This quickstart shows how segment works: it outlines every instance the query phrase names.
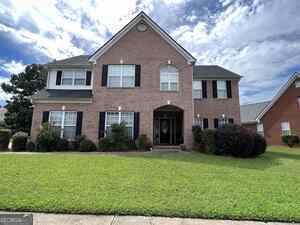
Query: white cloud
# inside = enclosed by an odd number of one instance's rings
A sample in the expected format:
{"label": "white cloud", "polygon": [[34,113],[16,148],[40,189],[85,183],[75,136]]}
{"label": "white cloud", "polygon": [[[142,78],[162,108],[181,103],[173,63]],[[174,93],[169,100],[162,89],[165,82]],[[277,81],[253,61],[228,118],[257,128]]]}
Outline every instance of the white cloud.
{"label": "white cloud", "polygon": [[[222,3],[229,6],[216,16],[215,25],[208,29],[209,24],[204,21],[200,21],[193,27],[185,26],[181,26],[172,33],[178,41],[191,50],[194,55],[198,57],[198,64],[217,64],[230,69],[244,76],[241,82],[241,98],[242,102],[270,99],[274,95],[276,90],[286,81],[291,74],[286,74],[289,69],[299,66],[300,58],[300,17],[298,16],[300,8],[300,1],[296,0],[290,0],[288,4],[282,0],[265,1],[259,0],[254,1],[251,6],[242,4],[238,1],[222,0]],[[285,77],[281,76],[286,73]]]}
{"label": "white cloud", "polygon": [[[24,65],[21,61],[19,62],[15,62],[17,61],[13,60],[9,62],[3,61],[5,60],[0,60],[0,62],[1,66],[0,64],[1,69],[2,69],[10,73],[11,74],[17,74],[23,71],[24,71],[26,65]],[[1,76],[0,78],[2,78]]]}
{"label": "white cloud", "polygon": [[0,103],[1,101],[4,102],[12,97],[11,96],[11,95],[4,92],[2,88],[1,89],[1,84],[3,83],[7,83],[9,82],[9,78],[3,77],[0,76]]}

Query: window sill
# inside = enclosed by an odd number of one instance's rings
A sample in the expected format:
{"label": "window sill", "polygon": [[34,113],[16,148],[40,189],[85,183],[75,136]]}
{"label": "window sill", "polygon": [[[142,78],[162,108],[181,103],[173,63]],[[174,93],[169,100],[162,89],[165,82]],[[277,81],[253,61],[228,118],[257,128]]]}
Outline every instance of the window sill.
{"label": "window sill", "polygon": [[131,89],[129,90],[133,89],[137,89],[141,87],[105,87],[108,89],[113,89],[122,90]]}
{"label": "window sill", "polygon": [[171,91],[165,90],[160,90],[160,92],[167,93],[178,93],[180,91],[176,90],[177,91],[169,90]]}

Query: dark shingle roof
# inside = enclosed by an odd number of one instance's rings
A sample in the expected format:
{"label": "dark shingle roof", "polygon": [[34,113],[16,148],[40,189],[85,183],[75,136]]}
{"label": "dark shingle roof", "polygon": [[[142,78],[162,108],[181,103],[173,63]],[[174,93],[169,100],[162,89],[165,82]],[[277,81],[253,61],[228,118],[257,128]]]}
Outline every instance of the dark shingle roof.
{"label": "dark shingle roof", "polygon": [[258,115],[270,102],[271,101],[265,101],[267,102],[253,103],[254,104],[241,105],[240,109],[241,117],[241,122],[244,123],[248,123],[255,122]]}
{"label": "dark shingle roof", "polygon": [[91,65],[89,61],[88,62],[89,56],[90,55],[78,55],[80,56],[76,56],[60,60],[56,60],[51,62],[46,65],[50,67],[61,66],[89,66]]}
{"label": "dark shingle roof", "polygon": [[92,97],[92,90],[50,90],[44,89],[39,91],[34,95],[32,97],[33,100],[66,100],[71,99],[69,100],[76,99],[88,99]]}
{"label": "dark shingle roof", "polygon": [[240,79],[242,76],[239,75],[222,67],[215,65],[195,65],[193,69],[193,78],[196,79],[204,79],[202,78],[209,79],[218,79],[216,78],[222,79],[226,79],[230,78],[231,79]]}

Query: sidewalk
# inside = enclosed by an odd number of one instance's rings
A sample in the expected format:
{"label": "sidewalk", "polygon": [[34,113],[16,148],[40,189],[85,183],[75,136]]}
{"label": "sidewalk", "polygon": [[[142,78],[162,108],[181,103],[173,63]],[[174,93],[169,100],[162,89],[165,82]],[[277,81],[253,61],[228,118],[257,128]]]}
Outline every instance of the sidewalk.
{"label": "sidewalk", "polygon": [[[33,213],[34,225],[291,225],[291,223],[268,222],[268,223],[263,222],[247,221],[216,220],[198,219],[178,218],[156,217],[132,216],[108,216],[86,215],[79,215],[57,214]],[[292,223],[295,225],[300,225],[300,223]],[[0,212],[1,213],[7,213],[5,212]]]}

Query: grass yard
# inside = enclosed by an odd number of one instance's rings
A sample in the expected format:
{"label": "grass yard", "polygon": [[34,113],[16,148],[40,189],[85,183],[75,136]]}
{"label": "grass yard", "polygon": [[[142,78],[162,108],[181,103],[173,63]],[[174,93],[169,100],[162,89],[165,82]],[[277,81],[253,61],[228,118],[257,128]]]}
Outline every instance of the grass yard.
{"label": "grass yard", "polygon": [[61,154],[38,154],[32,155],[0,154],[0,210],[47,212],[76,213],[111,214],[153,215],[188,217],[243,219],[289,221],[300,221],[300,149],[291,149],[274,147],[268,149],[268,153],[256,159],[239,159],[206,155],[198,153],[167,153],[163,154],[155,153],[151,154],[147,153],[121,155]]}

